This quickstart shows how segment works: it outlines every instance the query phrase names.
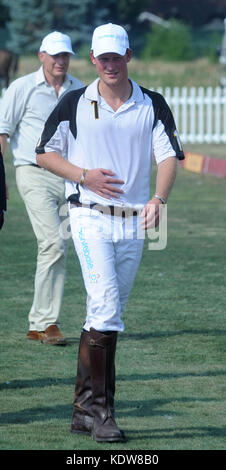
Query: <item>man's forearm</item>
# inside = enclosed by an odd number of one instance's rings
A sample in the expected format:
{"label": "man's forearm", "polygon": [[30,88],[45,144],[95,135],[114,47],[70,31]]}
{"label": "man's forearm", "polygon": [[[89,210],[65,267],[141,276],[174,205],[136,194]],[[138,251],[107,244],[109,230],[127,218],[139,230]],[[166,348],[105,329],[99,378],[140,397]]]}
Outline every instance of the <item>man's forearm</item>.
{"label": "man's forearm", "polygon": [[5,153],[7,144],[7,140],[8,136],[7,134],[0,134],[0,145],[2,154],[4,157]]}
{"label": "man's forearm", "polygon": [[159,195],[162,198],[166,201],[167,201],[168,197],[173,186],[175,181],[177,170],[177,161],[176,157],[170,157],[165,160],[158,165],[157,175],[156,180],[156,189],[155,194]]}
{"label": "man's forearm", "polygon": [[72,181],[78,182],[81,180],[83,169],[74,165],[61,156],[55,152],[49,152],[44,154],[38,154],[36,158],[37,164],[55,174],[65,179]]}
{"label": "man's forearm", "polygon": [[82,181],[83,170],[84,169],[74,165],[55,152],[48,152],[50,153],[41,154],[37,155],[37,162],[40,166],[45,168],[51,172],[67,180],[80,183],[84,184],[88,189],[105,198],[109,200],[112,196],[116,198],[124,192],[116,185],[121,185],[125,182],[114,177],[114,173],[107,169],[98,168],[96,169],[86,170],[85,176]]}
{"label": "man's forearm", "polygon": [[[177,165],[177,160],[175,157],[171,157],[158,164],[158,167],[156,181],[156,187],[155,194],[152,198],[146,205],[141,213],[141,217],[143,217],[142,223],[141,225],[143,229],[153,228],[158,226],[159,222],[159,211],[158,206],[161,206],[162,202],[167,202],[168,197],[172,188],[176,177]],[[159,197],[155,197],[156,194]]]}

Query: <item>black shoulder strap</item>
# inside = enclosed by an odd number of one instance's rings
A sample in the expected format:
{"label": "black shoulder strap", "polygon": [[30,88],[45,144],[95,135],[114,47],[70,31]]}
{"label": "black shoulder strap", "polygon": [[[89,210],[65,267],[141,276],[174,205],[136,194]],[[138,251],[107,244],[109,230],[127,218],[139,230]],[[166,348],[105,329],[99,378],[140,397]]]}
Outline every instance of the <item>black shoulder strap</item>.
{"label": "black shoulder strap", "polygon": [[75,139],[76,139],[77,135],[77,122],[76,124],[77,109],[78,103],[80,98],[84,93],[87,87],[84,87],[77,90],[73,90],[67,93],[63,97],[54,110],[58,120],[58,124],[61,121],[65,121],[69,120],[70,124],[70,129]]}
{"label": "black shoulder strap", "polygon": [[4,211],[6,211],[6,189],[5,176],[5,172],[3,160],[3,157],[0,148],[0,229],[2,228],[4,221]]}
{"label": "black shoulder strap", "polygon": [[169,138],[171,144],[176,154],[176,157],[181,160],[185,158],[176,127],[173,115],[170,108],[167,103],[164,97],[160,93],[153,91],[147,89],[143,87],[140,87],[143,93],[147,95],[151,98],[154,111],[154,118],[152,130],[157,126],[158,121],[161,121],[164,127],[165,131]]}
{"label": "black shoulder strap", "polygon": [[164,97],[160,93],[147,89],[143,87],[140,87],[143,93],[147,95],[151,98],[154,110],[154,116],[153,129],[154,129],[159,118],[162,119],[162,114],[168,113],[169,112],[171,114],[170,108],[166,102]]}
{"label": "black shoulder strap", "polygon": [[76,121],[77,109],[78,103],[80,98],[85,91],[86,87],[84,87],[77,90],[72,90],[65,94],[54,109],[48,118],[46,122],[40,139],[35,150],[37,154],[45,153],[45,146],[57,130],[58,125],[63,121],[69,121],[70,130],[76,140],[77,134],[77,125]]}

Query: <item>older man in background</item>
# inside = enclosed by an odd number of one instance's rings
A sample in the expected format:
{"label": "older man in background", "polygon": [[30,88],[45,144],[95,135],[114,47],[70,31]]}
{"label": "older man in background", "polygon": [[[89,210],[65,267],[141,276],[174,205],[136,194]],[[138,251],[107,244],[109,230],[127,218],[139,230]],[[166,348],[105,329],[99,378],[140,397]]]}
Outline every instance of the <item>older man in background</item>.
{"label": "older man in background", "polygon": [[17,186],[24,203],[37,240],[38,250],[33,302],[29,314],[29,330],[26,337],[30,340],[36,340],[46,344],[65,345],[66,341],[59,328],[59,318],[63,295],[65,277],[66,243],[60,235],[59,230],[61,222],[60,210],[65,202],[64,180],[36,164],[35,148],[42,132],[46,119],[63,96],[70,91],[78,89],[83,86],[81,81],[67,73],[71,55],[74,54],[69,36],[56,31],[44,36],[38,55],[42,65],[37,71],[16,79],[7,89],[1,102],[0,129],[0,145],[4,156],[8,137],[9,138],[15,166]]}

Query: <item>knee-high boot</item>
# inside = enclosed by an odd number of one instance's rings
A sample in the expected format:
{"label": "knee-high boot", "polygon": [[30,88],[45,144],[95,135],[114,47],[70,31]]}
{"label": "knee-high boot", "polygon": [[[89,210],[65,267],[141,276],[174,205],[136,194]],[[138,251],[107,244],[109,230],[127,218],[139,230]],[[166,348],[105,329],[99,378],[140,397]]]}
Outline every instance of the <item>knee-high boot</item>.
{"label": "knee-high boot", "polygon": [[[82,331],[80,341],[78,354],[77,371],[74,396],[74,405],[72,417],[71,428],[71,433],[87,434],[87,435],[91,434],[93,422],[92,401],[91,375],[90,366],[90,333],[87,331]],[[115,383],[115,366],[114,361],[116,342],[112,345],[111,353],[113,358],[110,365],[109,374],[109,385],[108,390],[109,400],[112,416],[114,416],[114,405]]]}
{"label": "knee-high boot", "polygon": [[90,358],[89,349],[90,337],[90,333],[86,331],[82,331],[80,341],[78,355],[77,373],[75,387],[73,416],[72,414],[71,433],[86,434],[91,435],[93,423],[92,402],[91,376],[90,374]]}
{"label": "knee-high boot", "polygon": [[117,332],[113,332],[106,334],[99,332],[92,328],[90,330],[90,340],[89,344],[90,356],[90,369],[91,377],[92,399],[92,408],[93,418],[92,435],[93,439],[99,442],[121,442],[125,440],[124,434],[117,426],[112,411],[112,400],[114,399],[115,385],[115,356],[117,337]]}

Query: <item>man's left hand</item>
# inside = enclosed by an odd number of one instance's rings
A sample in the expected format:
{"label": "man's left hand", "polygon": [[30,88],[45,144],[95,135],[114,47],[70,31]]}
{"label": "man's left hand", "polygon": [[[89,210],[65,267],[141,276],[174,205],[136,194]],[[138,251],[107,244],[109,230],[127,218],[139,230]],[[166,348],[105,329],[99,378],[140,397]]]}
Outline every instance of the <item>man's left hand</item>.
{"label": "man's left hand", "polygon": [[141,227],[142,229],[146,230],[150,228],[154,228],[158,227],[159,223],[159,206],[162,205],[161,201],[155,198],[152,198],[145,206],[142,211],[141,214],[141,220],[142,218]]}

